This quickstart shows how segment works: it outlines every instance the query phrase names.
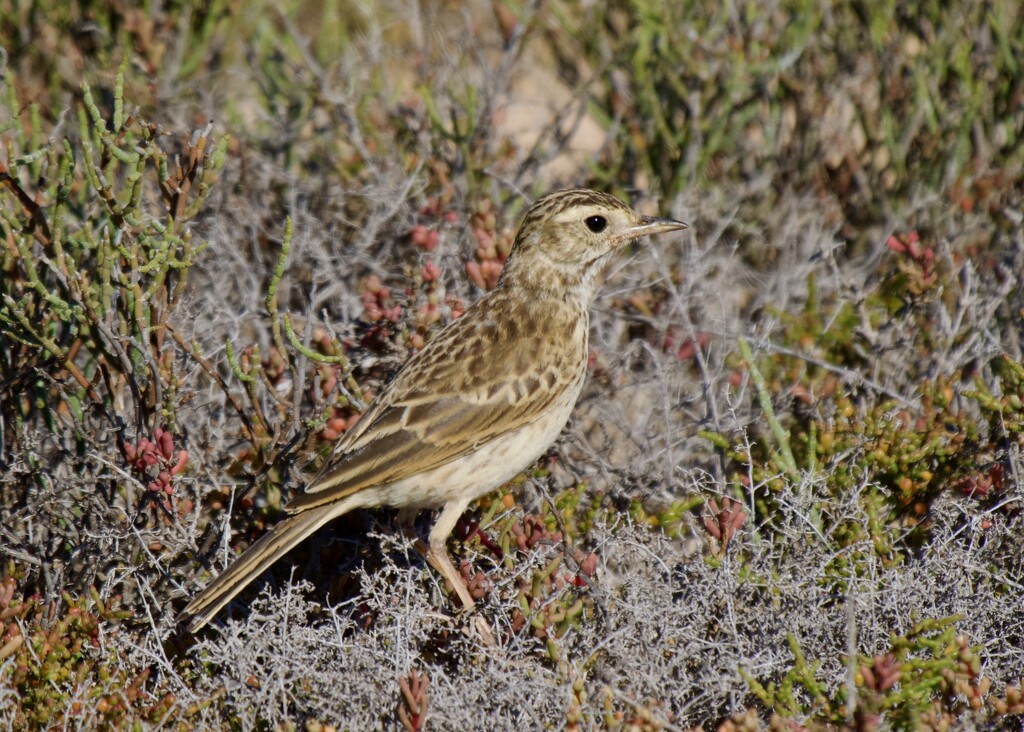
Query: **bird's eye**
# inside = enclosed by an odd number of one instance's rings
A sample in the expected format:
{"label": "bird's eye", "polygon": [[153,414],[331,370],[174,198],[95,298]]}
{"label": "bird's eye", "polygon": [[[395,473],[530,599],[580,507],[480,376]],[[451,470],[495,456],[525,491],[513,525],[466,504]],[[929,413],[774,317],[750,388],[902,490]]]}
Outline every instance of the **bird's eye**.
{"label": "bird's eye", "polygon": [[602,216],[595,215],[586,218],[585,221],[586,226],[594,233],[599,233],[605,229],[607,225],[607,219]]}

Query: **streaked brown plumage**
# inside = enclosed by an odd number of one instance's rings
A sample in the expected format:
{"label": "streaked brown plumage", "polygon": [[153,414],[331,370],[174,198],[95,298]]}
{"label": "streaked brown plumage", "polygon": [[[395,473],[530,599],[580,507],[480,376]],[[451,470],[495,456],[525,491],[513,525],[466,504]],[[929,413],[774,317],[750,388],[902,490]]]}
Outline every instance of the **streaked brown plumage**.
{"label": "streaked brown plumage", "polygon": [[682,222],[641,216],[613,196],[585,189],[569,189],[542,196],[527,212],[497,286],[416,353],[349,432],[340,439],[324,473],[286,507],[288,514],[191,601],[180,616],[192,631],[200,629],[236,594],[284,554],[329,521],[355,508],[388,505],[400,508],[405,519],[421,509],[442,508],[429,535],[428,561],[451,583],[466,609],[475,604],[448,556],[444,543],[470,502],[513,478],[546,451],[565,425],[583,386],[588,350],[589,310],[604,263],[625,244],[644,235],[685,228]]}

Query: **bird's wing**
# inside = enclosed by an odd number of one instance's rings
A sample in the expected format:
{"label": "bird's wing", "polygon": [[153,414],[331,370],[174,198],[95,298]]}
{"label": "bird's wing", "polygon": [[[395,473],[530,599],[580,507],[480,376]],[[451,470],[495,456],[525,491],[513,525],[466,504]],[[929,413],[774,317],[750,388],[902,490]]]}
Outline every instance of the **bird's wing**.
{"label": "bird's wing", "polygon": [[[565,335],[564,340],[550,338],[553,333],[536,330],[525,323],[510,324],[488,316],[495,303],[481,301],[479,310],[472,319],[468,311],[414,356],[345,437],[322,474],[285,508],[290,512],[298,512],[336,501],[362,489],[394,482],[452,461],[538,419],[580,373],[585,364],[586,349],[571,345],[572,341],[565,329],[553,331]],[[570,314],[565,314],[566,328],[572,329]]]}

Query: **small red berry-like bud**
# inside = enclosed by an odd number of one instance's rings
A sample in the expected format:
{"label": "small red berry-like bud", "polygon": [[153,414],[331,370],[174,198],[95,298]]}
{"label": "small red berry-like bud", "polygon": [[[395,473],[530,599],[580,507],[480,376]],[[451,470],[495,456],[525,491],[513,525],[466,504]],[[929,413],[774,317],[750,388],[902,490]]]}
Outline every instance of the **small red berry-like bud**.
{"label": "small red berry-like bud", "polygon": [[173,453],[173,438],[169,432],[158,427],[154,430],[154,435],[157,447],[162,456],[166,459],[170,459]]}
{"label": "small red berry-like bud", "polygon": [[466,262],[465,269],[466,273],[471,282],[477,287],[481,289],[486,289],[482,272],[479,264],[476,261]]}
{"label": "small red berry-like bud", "polygon": [[185,467],[188,457],[188,452],[184,450],[180,450],[177,455],[177,461],[170,471],[171,475],[175,475],[181,472]]}
{"label": "small red berry-like bud", "polygon": [[894,235],[890,235],[886,241],[886,246],[891,250],[898,253],[905,253],[907,250],[906,246]]}
{"label": "small red berry-like bud", "polygon": [[433,282],[437,281],[440,275],[440,270],[436,263],[430,260],[424,262],[421,268],[421,272],[424,282]]}
{"label": "small red berry-like bud", "polygon": [[421,246],[425,244],[427,239],[428,231],[427,227],[421,223],[414,226],[410,232],[410,238],[413,243],[418,246]]}
{"label": "small red berry-like bud", "polygon": [[478,251],[493,251],[494,247],[494,240],[492,235],[484,229],[477,227],[473,227],[472,233],[478,244]]}

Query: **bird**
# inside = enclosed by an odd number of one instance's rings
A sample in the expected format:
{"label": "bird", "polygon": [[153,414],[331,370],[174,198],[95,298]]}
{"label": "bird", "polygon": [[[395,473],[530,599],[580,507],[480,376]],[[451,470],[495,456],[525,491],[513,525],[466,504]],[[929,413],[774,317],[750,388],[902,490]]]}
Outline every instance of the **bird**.
{"label": "bird", "polygon": [[689,228],[685,222],[642,215],[610,194],[581,187],[554,191],[538,198],[525,215],[496,285],[409,358],[356,423],[342,435],[318,477],[284,507],[286,516],[238,557],[182,610],[178,619],[191,633],[203,628],[237,594],[285,554],[328,522],[354,509],[387,506],[399,508],[398,520],[408,525],[420,510],[441,508],[430,529],[425,554],[427,560],[452,586],[465,611],[476,604],[446,551],[446,540],[471,502],[505,484],[540,458],[564,429],[584,384],[588,364],[590,309],[606,264],[631,242],[645,236]]}

